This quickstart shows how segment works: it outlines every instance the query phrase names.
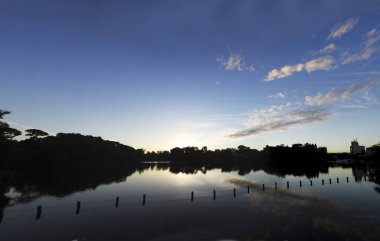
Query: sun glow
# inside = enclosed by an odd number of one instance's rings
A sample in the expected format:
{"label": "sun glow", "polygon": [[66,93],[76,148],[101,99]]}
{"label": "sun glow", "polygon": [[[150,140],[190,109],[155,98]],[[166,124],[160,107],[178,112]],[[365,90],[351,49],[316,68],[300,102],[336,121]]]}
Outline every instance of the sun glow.
{"label": "sun glow", "polygon": [[173,139],[169,141],[170,146],[175,147],[183,147],[192,146],[196,146],[196,141],[194,137],[190,134],[181,134],[179,135],[173,138]]}

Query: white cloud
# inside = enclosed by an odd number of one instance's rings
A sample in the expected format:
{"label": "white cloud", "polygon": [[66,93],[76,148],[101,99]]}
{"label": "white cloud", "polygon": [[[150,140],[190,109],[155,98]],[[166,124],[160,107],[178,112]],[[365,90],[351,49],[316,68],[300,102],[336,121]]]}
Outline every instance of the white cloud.
{"label": "white cloud", "polygon": [[232,54],[226,59],[225,59],[222,57],[218,58],[217,60],[225,70],[229,71],[233,71],[236,70],[241,71],[243,70],[242,65],[244,61],[244,57],[238,54]]}
{"label": "white cloud", "polygon": [[373,36],[373,34],[374,36],[377,31],[376,29],[374,29],[370,30],[368,33],[367,31],[366,37],[369,38]]}
{"label": "white cloud", "polygon": [[245,62],[245,57],[240,54],[230,54],[230,55],[227,59],[222,56],[217,58],[217,62],[219,62],[221,67],[227,71],[235,71],[235,70],[239,71],[243,71],[254,72],[255,70],[254,66],[252,65],[247,65]]}
{"label": "white cloud", "polygon": [[372,31],[367,32],[365,36],[366,40],[364,44],[365,46],[365,48],[369,48],[375,44],[380,41],[380,32],[375,29],[370,30]]}
{"label": "white cloud", "polygon": [[306,96],[305,99],[305,104],[312,106],[319,106],[339,100],[345,99],[347,98],[356,92],[363,91],[361,90],[366,90],[374,83],[378,81],[372,80],[368,81],[365,81],[357,84],[353,84],[342,90],[334,90],[324,93],[319,92],[317,95],[313,96]]}
{"label": "white cloud", "polygon": [[343,65],[357,62],[369,59],[376,51],[376,49],[374,48],[364,48],[361,52],[350,55],[349,54],[343,57],[342,63]]}
{"label": "white cloud", "polygon": [[350,105],[344,105],[343,108],[352,109],[364,109],[368,108],[367,106],[363,105],[352,104]]}
{"label": "white cloud", "polygon": [[256,70],[253,65],[248,66],[246,69],[248,72],[254,72]]}
{"label": "white cloud", "polygon": [[286,97],[286,93],[279,92],[279,93],[274,94],[276,95],[271,95],[267,97],[271,98],[277,98],[282,99]]}
{"label": "white cloud", "polygon": [[334,101],[339,98],[343,98],[339,93],[332,91],[324,94],[320,93],[319,93],[315,96],[306,96],[305,99],[305,103],[308,105],[321,105]]}
{"label": "white cloud", "polygon": [[289,76],[293,74],[295,71],[292,66],[284,66],[283,68],[279,70],[275,69],[271,70],[268,74],[265,80],[270,81],[274,80],[275,79],[284,78]]}
{"label": "white cloud", "polygon": [[[372,105],[380,105],[380,102],[372,96],[371,91],[380,85],[380,79],[377,75],[372,78],[355,84],[350,85],[343,89],[339,90],[332,90],[325,93],[320,92],[314,96],[306,96],[304,102],[298,102],[294,103],[290,102],[278,105],[272,105],[266,108],[254,109],[249,115],[244,128],[232,131],[232,134],[227,135],[230,138],[238,138],[270,132],[281,131],[304,126],[310,125],[315,123],[329,120],[334,117],[334,111],[326,104],[336,101],[345,100],[340,107],[354,109],[363,108],[367,108]],[[354,96],[360,96],[360,98],[351,98]],[[277,96],[277,94],[272,96]]]}
{"label": "white cloud", "polygon": [[320,108],[308,108],[304,110],[295,110],[288,112],[282,113],[280,112],[283,108],[278,109],[278,107],[275,108],[271,107],[267,109],[258,110],[252,114],[251,119],[251,124],[248,128],[241,130],[228,136],[232,138],[236,138],[259,134],[265,132],[270,132],[274,131],[285,130],[299,126],[306,125],[330,119],[332,115],[328,110]]}
{"label": "white cloud", "polygon": [[298,64],[293,66],[289,65],[286,65],[284,66],[280,69],[274,69],[269,72],[265,80],[267,81],[271,81],[275,79],[285,78],[290,76],[294,74],[293,73],[302,71],[304,67],[304,65],[302,64]]}
{"label": "white cloud", "polygon": [[[327,55],[318,58],[312,59],[304,63],[300,63],[293,65],[285,65],[279,69],[273,69],[269,72],[264,80],[267,81],[272,81],[278,79],[285,78],[291,76],[295,73],[305,71],[309,73],[315,71],[320,70],[324,70],[326,71],[331,69],[334,67],[339,67],[339,64],[345,65],[348,64],[366,60],[370,58],[377,50],[377,49],[371,46],[375,45],[378,42],[380,42],[380,32],[375,29],[373,29],[365,34],[365,38],[364,47],[361,51],[353,54],[345,53],[339,63],[335,66],[335,59],[331,55]],[[352,18],[347,20],[342,24],[335,27],[331,33],[329,38],[336,38],[351,30],[358,22],[358,18]],[[336,45],[334,43],[330,43],[316,53],[330,53],[336,49]]]}
{"label": "white cloud", "polygon": [[329,55],[318,58],[314,59],[313,59],[307,62],[294,65],[286,65],[284,66],[280,69],[274,69],[269,72],[265,80],[267,81],[271,81],[277,79],[288,77],[292,75],[297,72],[306,71],[309,73],[318,70],[328,70],[332,68],[335,62],[334,58]]}
{"label": "white cloud", "polygon": [[371,92],[371,87],[367,86],[362,97],[363,99],[366,103],[366,104],[371,105],[379,105],[380,103],[379,101],[376,97],[375,98]]}
{"label": "white cloud", "polygon": [[323,57],[311,60],[305,63],[305,68],[307,72],[312,72],[318,70],[328,70],[332,68],[334,63],[335,63],[334,58],[331,56],[325,56]]}
{"label": "white cloud", "polygon": [[377,35],[373,37],[368,39],[365,43],[365,47],[368,48],[375,44],[376,43],[380,41],[380,34],[377,34]]}
{"label": "white cloud", "polygon": [[359,19],[357,18],[350,18],[345,21],[345,22],[337,24],[335,27],[333,27],[328,38],[329,39],[334,39],[339,38],[343,35],[352,30],[359,21]]}
{"label": "white cloud", "polygon": [[343,56],[341,63],[342,64],[344,65],[353,63],[366,60],[370,58],[370,57],[378,50],[372,46],[376,44],[376,43],[380,41],[380,34],[376,29],[372,29],[364,35],[365,40],[364,42],[364,46],[361,51],[353,54],[345,53]]}
{"label": "white cloud", "polygon": [[324,54],[333,52],[336,48],[336,45],[333,43],[331,43],[329,44],[320,50],[319,52]]}

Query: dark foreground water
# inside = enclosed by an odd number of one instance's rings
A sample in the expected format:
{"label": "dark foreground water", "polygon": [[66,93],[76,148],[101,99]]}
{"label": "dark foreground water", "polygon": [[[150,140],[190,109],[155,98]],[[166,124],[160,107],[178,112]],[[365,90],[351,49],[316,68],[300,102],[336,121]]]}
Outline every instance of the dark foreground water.
{"label": "dark foreground water", "polygon": [[[280,177],[267,174],[261,171],[240,175],[236,172],[223,172],[218,169],[209,171],[205,174],[198,170],[195,174],[175,174],[167,170],[151,169],[134,173],[121,182],[98,186],[94,189],[73,193],[63,197],[45,196],[41,197],[37,196],[31,201],[24,201],[23,194],[12,189],[7,191],[6,196],[12,199],[3,211],[2,221],[0,225],[0,241],[35,240],[63,240],[67,241],[78,240],[248,240],[380,240],[380,186],[374,182],[374,169],[360,169],[336,167],[329,167],[328,172],[312,178],[289,176]],[[42,207],[41,217],[36,219],[38,205]],[[116,197],[119,197],[119,204],[116,208]],[[143,206],[143,194],[147,195]],[[191,202],[191,191],[195,192]],[[69,183],[71,175],[66,175]],[[80,209],[76,206],[80,200]],[[234,197],[234,187],[237,193]],[[356,183],[353,172],[357,178]]]}

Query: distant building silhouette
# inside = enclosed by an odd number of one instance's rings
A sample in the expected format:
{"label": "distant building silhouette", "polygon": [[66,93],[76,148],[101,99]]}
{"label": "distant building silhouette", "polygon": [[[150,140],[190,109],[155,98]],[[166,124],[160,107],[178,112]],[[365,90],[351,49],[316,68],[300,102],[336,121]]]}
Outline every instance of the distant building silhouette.
{"label": "distant building silhouette", "polygon": [[356,138],[355,140],[351,141],[350,152],[352,155],[356,155],[365,154],[365,146],[360,146]]}

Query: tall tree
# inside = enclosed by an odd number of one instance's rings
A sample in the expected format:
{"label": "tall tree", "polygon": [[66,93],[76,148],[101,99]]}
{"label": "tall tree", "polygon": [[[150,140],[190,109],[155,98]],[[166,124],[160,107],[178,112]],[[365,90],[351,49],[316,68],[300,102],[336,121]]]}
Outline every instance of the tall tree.
{"label": "tall tree", "polygon": [[[0,122],[0,140],[5,140],[12,139],[17,136],[21,135],[21,131],[18,130],[10,127],[8,123],[1,121]],[[0,120],[3,119],[3,116],[12,113],[9,111],[1,110],[0,108]]]}
{"label": "tall tree", "polygon": [[8,127],[9,128],[4,128],[3,132],[2,130],[2,135],[3,135],[5,139],[13,139],[13,138],[22,134],[22,132],[16,129]]}
{"label": "tall tree", "polygon": [[9,127],[9,125],[5,122],[0,121],[0,140],[2,140],[6,139],[6,131]]}
{"label": "tall tree", "polygon": [[35,140],[39,138],[40,137],[48,136],[48,133],[45,132],[41,130],[37,129],[27,129],[26,131],[25,129],[26,135],[27,136],[31,137],[29,138]]}

